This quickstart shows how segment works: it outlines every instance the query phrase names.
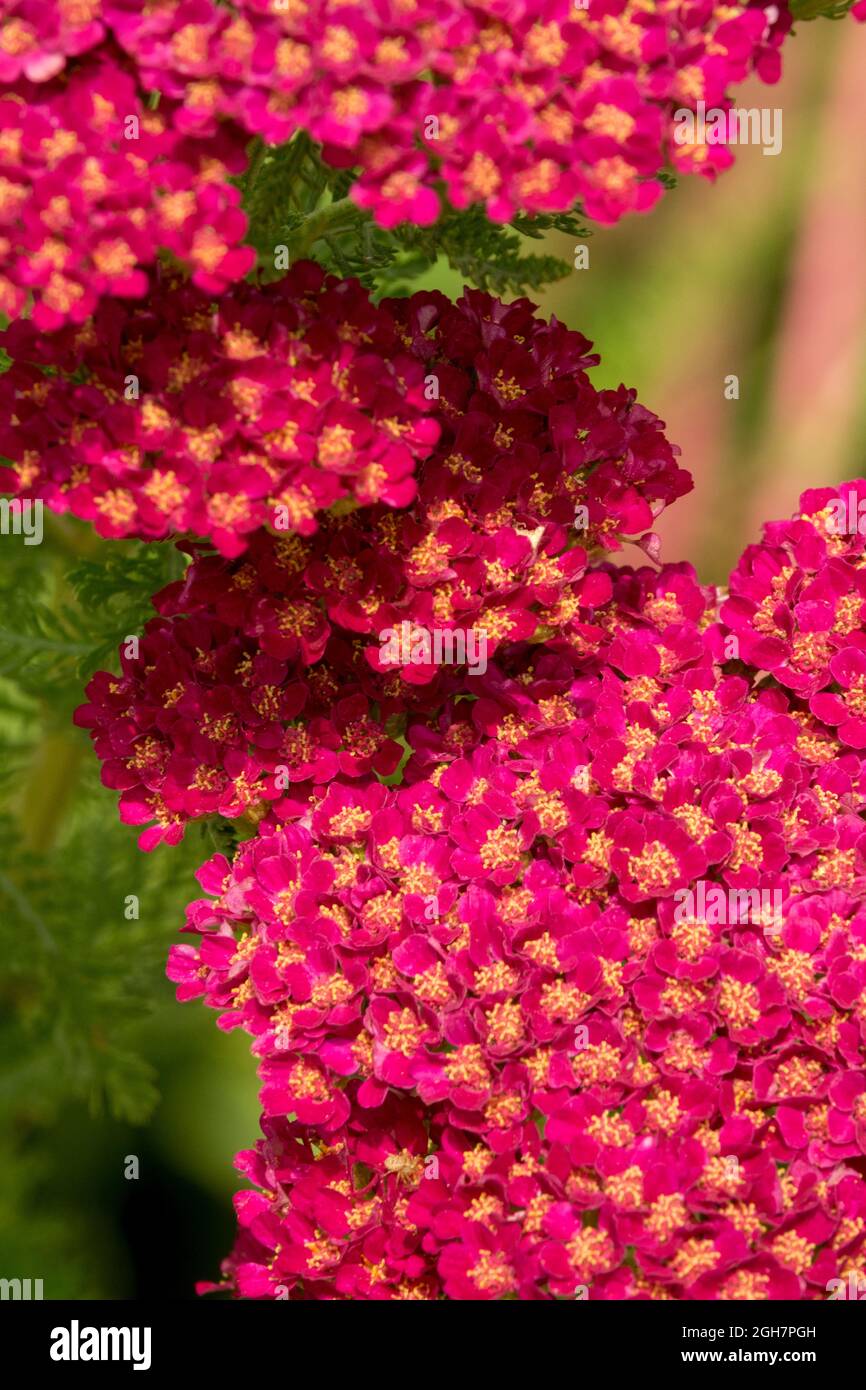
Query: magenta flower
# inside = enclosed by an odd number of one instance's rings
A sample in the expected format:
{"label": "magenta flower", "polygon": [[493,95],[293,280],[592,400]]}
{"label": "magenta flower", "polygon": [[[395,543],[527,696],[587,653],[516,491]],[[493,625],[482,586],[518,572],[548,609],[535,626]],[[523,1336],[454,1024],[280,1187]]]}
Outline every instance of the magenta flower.
{"label": "magenta flower", "polygon": [[[717,597],[679,566],[611,573],[607,646],[581,655],[518,643],[501,651],[471,696],[440,690],[423,715],[405,710],[409,759],[395,785],[346,774],[275,803],[230,866],[218,859],[201,876],[209,897],[191,905],[187,927],[201,945],[176,949],[169,968],[181,998],[202,996],[226,1027],[243,1026],[261,1063],[266,1138],[246,1168],[268,1203],[255,1205],[255,1245],[245,1226],[224,1274],[238,1297],[277,1297],[266,1270],[283,1268],[291,1297],[524,1299],[591,1298],[768,1299],[821,1297],[828,1281],[862,1255],[866,1183],[849,1162],[863,1153],[863,1012],[866,930],[859,911],[865,844],[859,814],[866,796],[859,756],[822,729],[835,760],[817,757],[803,699],[783,685],[772,689],[737,658],[718,661]],[[364,1165],[364,1185],[343,1184],[346,1157]],[[302,1157],[312,1134],[323,1158]],[[838,1196],[826,1176],[841,1165]]]}
{"label": "magenta flower", "polygon": [[482,204],[491,218],[505,223],[519,212],[558,212],[577,207],[604,224],[651,208],[662,194],[665,166],[713,178],[732,161],[729,151],[681,123],[699,107],[730,111],[730,87],[754,72],[767,83],[780,76],[779,48],[792,23],[788,8],[740,1],[721,10],[669,0],[649,8],[557,5],[538,15],[522,4],[502,5],[489,14],[457,0],[420,0],[406,7],[275,6],[271,0],[169,0],[147,7],[127,0],[4,0],[0,64],[0,223],[0,308],[10,319],[22,315],[32,292],[34,321],[42,331],[86,321],[103,295],[140,298],[148,292],[147,270],[161,249],[182,260],[205,293],[220,293],[247,273],[255,259],[232,177],[244,172],[251,136],[277,147],[305,129],[333,167],[360,171],[350,193],[385,227],[436,222],[444,193],[457,209]]}
{"label": "magenta flower", "polygon": [[589,216],[608,223],[651,207],[663,192],[659,174],[666,163],[711,177],[732,160],[726,149],[678,135],[674,114],[703,100],[708,107],[730,107],[728,88],[755,70],[768,83],[779,76],[778,48],[791,23],[788,12],[740,3],[720,13],[672,2],[649,10],[611,12],[593,0],[586,9],[560,6],[541,16],[519,5],[500,6],[493,18],[456,0],[422,0],[409,11],[344,9],[338,13],[319,5],[283,12],[262,0],[240,0],[230,13],[208,0],[194,6],[183,0],[161,6],[158,15],[134,12],[121,1],[105,8],[117,40],[140,69],[142,82],[180,103],[179,124],[207,136],[220,118],[279,144],[303,127],[323,145],[325,158],[339,167],[361,167],[352,195],[387,227],[405,219],[425,226],[438,216],[440,183],[457,208],[482,202],[491,218],[506,222],[516,211],[562,211],[580,201]]}
{"label": "magenta flower", "polygon": [[828,692],[812,695],[810,702],[810,710],[827,725],[838,726],[838,736],[841,742],[856,749],[866,748],[866,650],[852,646],[839,652],[830,659],[829,669],[834,681],[842,689],[839,695]]}
{"label": "magenta flower", "polygon": [[[252,248],[240,245],[248,227],[237,189],[228,180],[246,166],[243,133],[231,126],[220,127],[207,142],[189,142],[176,122],[176,105],[168,100],[153,109],[138,86],[134,67],[108,43],[96,44],[103,32],[98,3],[53,6],[13,0],[0,48],[0,196],[0,307],[9,318],[19,318],[32,295],[32,323],[42,332],[87,322],[104,296],[140,299],[150,287],[147,270],[162,246],[188,267],[194,283],[207,292],[220,292],[250,269],[256,259]],[[67,56],[77,53],[67,79],[58,75]]]}

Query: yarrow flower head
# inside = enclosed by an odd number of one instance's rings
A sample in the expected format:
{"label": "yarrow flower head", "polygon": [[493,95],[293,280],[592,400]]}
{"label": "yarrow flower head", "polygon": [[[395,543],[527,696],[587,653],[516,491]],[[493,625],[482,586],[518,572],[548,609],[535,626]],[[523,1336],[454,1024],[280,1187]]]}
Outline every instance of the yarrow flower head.
{"label": "yarrow flower head", "polygon": [[189,137],[176,121],[177,104],[164,99],[155,110],[140,87],[136,67],[108,39],[98,0],[53,5],[27,0],[4,0],[0,52],[0,308],[9,319],[21,315],[32,295],[32,323],[43,331],[88,320],[102,296],[141,297],[149,291],[146,270],[161,247],[186,265],[199,287],[216,294],[250,270],[256,259],[252,248],[241,245],[247,226],[238,190],[229,180],[247,166],[242,130],[227,122],[206,139]]}
{"label": "yarrow flower head", "polygon": [[769,673],[782,685],[810,699],[812,711],[825,721],[840,726],[840,737],[857,747],[866,747],[866,696],[859,693],[864,687],[866,644],[863,632],[866,607],[866,566],[863,551],[866,528],[866,484],[859,480],[836,488],[809,489],[800,499],[800,514],[790,521],[767,524],[762,544],[748,548],[731,577],[730,596],[720,612],[726,630],[738,640],[741,657],[752,666]]}
{"label": "yarrow flower head", "polygon": [[[290,281],[295,294],[231,296],[190,334],[187,358],[171,350],[176,335],[171,318],[143,358],[150,368],[140,401],[101,408],[93,439],[81,432],[79,459],[94,454],[101,462],[87,473],[65,449],[48,450],[43,475],[63,469],[70,482],[32,477],[28,491],[101,513],[127,497],[131,515],[165,527],[171,518],[153,500],[190,488],[177,517],[201,532],[209,521],[214,540],[233,560],[196,548],[184,577],[161,593],[136,655],[123,654],[120,677],[98,674],[76,719],[91,729],[108,784],[123,791],[122,813],[137,824],[155,819],[167,836],[178,838],[187,819],[216,810],[232,815],[279,796],[279,780],[325,779],[336,771],[335,749],[353,775],[378,771],[399,747],[386,732],[387,722],[442,698],[465,659],[444,667],[404,649],[393,661],[381,641],[385,631],[480,637],[487,657],[521,644],[545,642],[591,660],[609,640],[615,572],[598,566],[597,557],[631,539],[654,550],[653,518],[691,485],[659,423],[626,389],[596,391],[585,372],[596,361],[582,335],[538,320],[526,300],[508,305],[471,291],[456,307],[435,293],[373,307],[358,286],[328,282],[314,298],[320,272],[301,267]],[[56,440],[62,415],[51,390],[78,412],[93,409],[93,389],[19,367],[7,374],[19,417],[4,448],[20,471],[30,462],[22,440]],[[363,502],[376,483],[382,502],[322,512],[314,534],[275,535],[251,526],[303,491],[324,503],[342,480],[321,468],[322,444],[330,429],[352,433],[347,482]],[[149,471],[130,459],[121,478],[103,472],[108,431],[138,451],[155,446]],[[92,348],[105,384],[117,396],[125,369],[107,325]],[[366,417],[336,394],[331,363],[340,351],[350,385],[369,391]],[[306,325],[307,299],[345,328],[309,330],[310,343],[280,322]],[[290,436],[303,460],[319,438],[319,464],[281,463],[266,452]],[[436,384],[431,416],[410,413],[420,382]],[[208,472],[188,457],[205,435],[217,453]],[[686,607],[702,602],[685,576],[674,582]],[[313,530],[315,512],[291,511],[297,530]],[[410,447],[430,454],[407,476]],[[216,340],[223,351],[209,374],[203,365]],[[271,488],[260,496],[240,491],[247,479]],[[363,470],[355,453],[362,440],[374,458]],[[297,412],[307,430],[291,432],[285,412]],[[173,314],[184,323],[190,307],[178,296]],[[298,365],[275,368],[288,346]],[[417,496],[409,508],[398,504],[417,483]],[[154,844],[161,832],[147,829],[142,843]],[[83,475],[78,489],[69,485],[76,466]],[[235,501],[232,530],[223,503]],[[384,462],[398,460],[390,484]],[[293,469],[274,483],[273,468]],[[209,383],[226,383],[221,400]],[[196,417],[198,430],[175,422]]]}
{"label": "yarrow flower head", "polygon": [[424,226],[437,220],[442,191],[457,208],[483,203],[492,218],[505,222],[517,212],[565,211],[579,201],[588,216],[610,224],[628,212],[648,210],[663,191],[658,174],[669,161],[682,170],[712,174],[730,158],[709,145],[682,146],[674,140],[674,112],[702,100],[709,106],[729,106],[728,87],[754,71],[769,82],[779,74],[778,48],[791,23],[787,7],[739,3],[723,8],[664,0],[648,4],[562,1],[539,8],[522,0],[480,9],[459,0],[418,0],[372,7],[334,6],[321,0],[238,0],[229,8],[204,0],[194,10],[181,0],[150,13],[119,2],[109,12],[118,40],[139,65],[145,82],[181,104],[186,127],[208,134],[226,117],[277,145],[302,128],[323,145],[325,158],[336,166],[362,169],[352,195],[386,227],[407,220]]}
{"label": "yarrow flower head", "polygon": [[[400,591],[408,583],[424,592],[442,621],[470,615],[473,591],[513,592],[518,576],[533,571],[536,589],[550,594],[579,566],[583,551],[564,554],[576,518],[585,542],[614,549],[619,535],[641,536],[661,509],[691,486],[657,420],[627,389],[596,391],[585,371],[598,361],[583,335],[538,318],[526,299],[507,304],[470,290],[456,306],[432,291],[374,306],[357,281],[336,281],[311,262],[302,262],[283,279],[260,289],[243,285],[214,302],[191,286],[160,275],[146,305],[105,304],[86,326],[45,337],[30,323],[14,324],[0,339],[16,363],[0,380],[0,406],[9,422],[0,432],[0,451],[12,464],[0,477],[10,490],[93,521],[100,534],[158,539],[184,531],[212,539],[225,556],[236,556],[261,527],[310,535],[325,510],[346,501],[366,506],[361,523],[342,524],[345,514],[329,517],[329,569],[303,581],[314,590],[351,589],[349,627],[372,627],[390,595],[400,617],[414,617]],[[417,508],[398,517],[389,514],[414,498],[420,478]],[[371,604],[369,583],[381,584],[379,605]]]}
{"label": "yarrow flower head", "polygon": [[496,221],[574,208],[603,224],[652,207],[663,191],[666,166],[713,176],[731,160],[726,145],[681,141],[674,118],[699,104],[727,111],[729,86],[756,72],[767,82],[778,78],[780,45],[791,24],[787,6],[738,3],[722,7],[671,0],[533,4],[519,0],[480,9],[461,0],[412,0],[371,6],[333,6],[329,0],[167,0],[143,7],[137,0],[1,0],[0,17],[0,311],[13,319],[29,308],[42,331],[86,320],[102,295],[143,297],[148,289],[146,270],[161,249],[183,262],[203,290],[220,293],[255,263],[235,178],[247,168],[251,135],[278,147],[305,130],[334,169],[359,170],[350,195],[383,225],[435,223],[446,199],[457,210],[479,204]]}
{"label": "yarrow flower head", "polygon": [[[807,1299],[825,1296],[828,1281],[864,1267],[866,1118],[861,1081],[866,1040],[864,761],[802,693],[754,668],[732,650],[717,596],[684,565],[614,571],[605,646],[588,661],[563,642],[553,651],[520,644],[499,655],[481,680],[406,718],[408,758],[397,778],[343,777],[298,788],[293,804],[273,805],[231,861],[217,855],[200,873],[207,897],[190,905],[186,927],[199,942],[174,948],[168,970],[182,998],[204,997],[226,1028],[245,1028],[261,1064],[264,1140],[238,1163],[261,1190],[238,1196],[241,1237],[224,1276],[242,1298],[546,1298]],[[858,573],[863,542],[839,562]]]}
{"label": "yarrow flower head", "polygon": [[45,337],[30,322],[14,324],[3,337],[15,364],[0,380],[0,397],[5,418],[0,449],[11,465],[0,478],[22,497],[41,498],[50,508],[92,520],[101,535],[157,539],[187,531],[210,538],[225,555],[237,555],[261,526],[306,533],[315,529],[317,514],[339,500],[404,506],[414,494],[413,465],[435,444],[439,431],[425,399],[422,366],[400,343],[392,315],[375,307],[357,281],[336,281],[311,262],[299,264],[285,278],[261,289],[244,284],[214,302],[190,284],[165,275],[155,276],[146,304],[103,303],[88,324]]}
{"label": "yarrow flower head", "polygon": [[[188,929],[200,942],[174,949],[169,967],[181,998],[203,997],[226,1026],[246,1029],[260,1062],[265,1139],[241,1164],[264,1191],[239,1195],[240,1243],[226,1273],[242,1297],[350,1297],[549,1298],[589,1291],[590,1298],[821,1298],[828,1279],[863,1265],[866,1187],[856,1165],[866,1152],[859,1078],[865,1041],[866,921],[860,908],[866,864],[863,761],[823,731],[833,762],[802,741],[797,697],[722,671],[713,656],[713,597],[680,569],[621,576],[616,644],[591,671],[564,654],[522,652],[510,674],[491,669],[476,699],[458,695],[406,729],[411,753],[399,785],[339,777],[310,791],[283,820],[269,814],[231,862],[217,855],[199,876],[210,897],[189,906]],[[727,896],[738,884],[779,894],[776,921],[743,908],[680,910],[697,877]]]}

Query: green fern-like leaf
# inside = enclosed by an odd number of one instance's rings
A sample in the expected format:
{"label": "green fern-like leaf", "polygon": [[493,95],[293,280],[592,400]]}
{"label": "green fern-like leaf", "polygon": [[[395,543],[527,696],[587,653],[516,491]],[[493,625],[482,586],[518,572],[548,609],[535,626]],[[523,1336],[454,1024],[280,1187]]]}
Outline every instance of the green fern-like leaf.
{"label": "green fern-like leaf", "polygon": [[81,559],[67,572],[68,559],[60,552],[51,552],[48,544],[30,548],[11,536],[5,543],[4,564],[0,570],[0,679],[14,679],[18,692],[40,699],[80,695],[81,684],[101,665],[115,662],[118,647],[125,636],[139,634],[145,621],[152,615],[151,595],[182,571],[183,557],[169,544],[114,542],[98,547],[95,559]]}
{"label": "green fern-like leaf", "polygon": [[810,21],[818,18],[841,19],[847,14],[856,0],[791,0],[791,10],[794,20]]}

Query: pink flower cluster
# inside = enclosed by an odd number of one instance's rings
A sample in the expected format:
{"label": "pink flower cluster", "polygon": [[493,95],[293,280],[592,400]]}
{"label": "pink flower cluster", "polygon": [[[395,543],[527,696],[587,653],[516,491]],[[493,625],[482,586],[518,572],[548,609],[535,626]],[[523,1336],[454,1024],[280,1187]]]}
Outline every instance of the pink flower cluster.
{"label": "pink flower cluster", "polygon": [[[202,996],[225,1028],[245,1028],[261,1067],[264,1140],[238,1164],[261,1190],[239,1194],[240,1240],[224,1271],[238,1295],[255,1298],[538,1298],[823,1299],[830,1279],[866,1270],[866,916],[864,912],[866,769],[861,752],[836,738],[837,711],[749,664],[736,640],[746,626],[681,566],[607,572],[613,591],[604,653],[518,647],[405,727],[410,754],[398,782],[341,774],[296,788],[291,804],[274,805],[231,862],[218,855],[199,874],[208,897],[189,906],[187,928],[199,941],[173,950],[169,969],[181,999]],[[847,571],[853,587],[834,589],[830,699],[844,700],[842,672],[858,661],[863,642],[862,539],[838,545],[822,525],[831,490],[803,498],[803,520],[775,527],[745,560],[750,574],[774,570],[776,548],[788,548],[787,602],[795,609],[825,570]]]}
{"label": "pink flower cluster", "polygon": [[40,331],[87,321],[102,296],[142,297],[148,290],[147,267],[160,247],[187,265],[200,288],[218,293],[253,267],[255,251],[240,245],[247,227],[238,190],[228,180],[246,167],[245,139],[240,129],[226,122],[206,140],[185,130],[179,104],[163,99],[155,109],[142,91],[135,66],[106,36],[99,0],[2,0],[0,7],[0,312],[15,319],[33,298],[32,320]]}
{"label": "pink flower cluster", "polygon": [[140,65],[145,82],[181,104],[186,127],[210,135],[224,116],[277,145],[303,127],[322,145],[329,163],[362,169],[353,196],[387,227],[406,220],[423,225],[437,220],[443,190],[456,207],[483,202],[492,218],[505,221],[517,211],[564,210],[579,201],[589,216],[604,223],[651,207],[663,190],[657,176],[664,164],[711,174],[730,161],[726,151],[675,144],[672,115],[678,107],[726,105],[728,87],[755,70],[768,82],[779,74],[778,48],[791,23],[787,8],[745,3],[726,7],[662,0],[650,5],[624,0],[547,0],[540,6],[526,0],[476,7],[459,0],[392,0],[365,8],[316,0],[239,0],[230,9],[205,0],[176,0],[117,25],[120,40]]}
{"label": "pink flower cluster", "polygon": [[462,0],[388,0],[362,7],[325,0],[167,0],[145,7],[135,0],[0,0],[0,286],[0,311],[16,317],[33,294],[35,321],[43,330],[86,320],[101,294],[143,296],[148,283],[142,270],[162,247],[187,264],[202,289],[219,292],[250,269],[255,253],[240,244],[247,227],[231,177],[244,169],[251,134],[277,146],[306,128],[332,165],[361,170],[352,196],[384,225],[435,222],[443,194],[459,209],[480,202],[495,219],[581,206],[588,217],[607,223],[652,206],[661,194],[664,165],[712,176],[731,160],[725,146],[676,143],[673,117],[679,108],[728,106],[727,88],[754,71],[771,83],[779,76],[779,47],[791,21],[786,5],[630,0],[545,0],[544,5],[517,0],[475,7]]}
{"label": "pink flower cluster", "polygon": [[[82,723],[95,723],[108,782],[126,787],[146,776],[176,803],[176,827],[189,815],[246,813],[258,831],[229,861],[217,855],[199,873],[207,897],[189,906],[187,928],[199,942],[174,948],[168,970],[182,999],[202,996],[226,1028],[245,1028],[261,1067],[264,1139],[237,1163],[259,1190],[238,1194],[239,1239],[223,1273],[241,1298],[564,1298],[805,1299],[825,1297],[829,1280],[866,1270],[866,913],[866,767],[856,731],[866,608],[860,509],[866,510],[866,483],[805,493],[795,521],[771,524],[734,573],[727,598],[699,586],[690,567],[587,570],[606,586],[584,632],[502,645],[483,677],[452,670],[421,686],[376,672],[347,632],[331,632],[323,650],[269,652],[244,632],[247,581],[206,580],[215,611],[182,610],[201,577],[173,586],[157,600],[165,612],[141,645],[146,678],[98,676]],[[243,560],[265,574],[305,541],[285,540]]]}
{"label": "pink flower cluster", "polygon": [[424,370],[414,351],[401,343],[398,325],[355,281],[339,281],[304,261],[280,281],[261,288],[241,284],[214,302],[191,284],[163,275],[154,278],[147,301],[127,305],[105,300],[89,323],[45,337],[31,320],[14,323],[0,338],[15,363],[0,379],[0,452],[12,466],[0,469],[0,487],[91,521],[102,536],[155,539],[186,532],[210,538],[224,555],[238,555],[251,534],[266,525],[304,534],[315,530],[317,513],[341,500],[402,506],[414,496],[413,467],[432,447],[440,434],[424,394]]}
{"label": "pink flower cluster", "polygon": [[730,579],[730,596],[721,611],[727,629],[737,637],[742,658],[803,698],[820,721],[838,727],[841,742],[857,749],[866,748],[866,638],[862,630],[862,612],[866,594],[863,537],[866,532],[866,483],[857,481],[838,488],[811,489],[800,497],[800,514],[794,520],[767,524],[763,544],[748,548]]}

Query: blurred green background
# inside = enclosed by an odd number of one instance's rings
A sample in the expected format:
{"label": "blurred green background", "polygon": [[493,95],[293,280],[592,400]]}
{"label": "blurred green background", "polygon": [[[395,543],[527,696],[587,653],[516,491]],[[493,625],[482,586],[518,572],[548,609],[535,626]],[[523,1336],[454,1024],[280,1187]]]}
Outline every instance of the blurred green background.
{"label": "blurred green background", "polygon": [[[256,1080],[245,1037],[217,1033],[213,1014],[196,1004],[179,1007],[164,974],[165,957],[195,886],[192,871],[218,847],[214,830],[196,825],[180,847],[141,855],[132,830],[118,824],[115,794],[101,788],[87,737],[69,723],[88,674],[109,662],[125,634],[141,631],[150,595],[176,571],[171,547],[98,542],[84,526],[51,517],[41,548],[5,536],[0,549],[0,951],[0,1166],[0,1277],[43,1278],[46,1298],[192,1298],[194,1280],[213,1277],[232,1240],[233,1153],[257,1136]],[[742,547],[758,536],[762,519],[789,514],[802,488],[861,474],[866,432],[866,26],[822,22],[806,25],[786,47],[786,74],[778,89],[751,85],[737,93],[737,105],[778,105],[783,111],[783,149],[776,159],[746,147],[716,186],[684,179],[649,217],[598,230],[589,242],[590,265],[550,287],[541,307],[592,338],[603,358],[595,383],[637,385],[641,401],[661,415],[695,479],[695,490],[659,521],[665,559],[691,558],[703,580],[722,582]],[[457,295],[461,285],[445,267],[424,282]],[[551,235],[549,249],[571,262],[574,248],[563,235]],[[725,377],[739,377],[739,400],[725,400]],[[125,920],[127,895],[140,898],[140,918]],[[137,1181],[123,1176],[132,1154],[140,1161]]]}

